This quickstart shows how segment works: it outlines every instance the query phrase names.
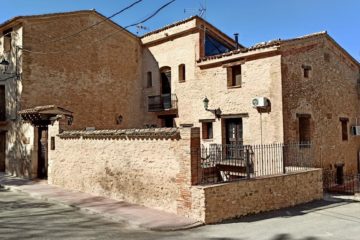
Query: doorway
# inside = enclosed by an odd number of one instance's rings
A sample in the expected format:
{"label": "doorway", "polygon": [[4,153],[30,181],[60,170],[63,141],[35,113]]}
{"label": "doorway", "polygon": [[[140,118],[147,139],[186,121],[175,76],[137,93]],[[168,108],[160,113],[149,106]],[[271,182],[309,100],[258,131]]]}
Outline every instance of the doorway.
{"label": "doorway", "polygon": [[229,119],[224,119],[223,130],[223,144],[225,144],[225,158],[228,159],[241,159],[243,155],[243,129],[242,118],[231,118]]}
{"label": "doorway", "polygon": [[7,132],[3,131],[1,132],[0,133],[0,172],[5,172],[6,168],[5,163],[6,155],[5,150],[6,152],[6,133]]}
{"label": "doorway", "polygon": [[38,166],[37,177],[41,179],[47,179],[48,159],[48,127],[38,127]]}
{"label": "doorway", "polygon": [[162,118],[162,123],[163,127],[167,128],[171,128],[174,127],[175,123],[174,125],[174,117],[172,116],[167,116]]}
{"label": "doorway", "polygon": [[242,118],[234,118],[232,119],[225,119],[225,137],[226,141],[225,142],[226,144],[235,145],[242,145],[243,143],[243,129]]}

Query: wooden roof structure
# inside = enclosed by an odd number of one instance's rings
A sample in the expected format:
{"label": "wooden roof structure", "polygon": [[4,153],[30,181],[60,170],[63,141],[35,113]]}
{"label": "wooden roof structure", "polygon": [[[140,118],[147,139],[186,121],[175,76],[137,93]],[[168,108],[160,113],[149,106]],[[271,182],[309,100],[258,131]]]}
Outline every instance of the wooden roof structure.
{"label": "wooden roof structure", "polygon": [[45,126],[51,124],[55,121],[60,119],[64,119],[64,118],[68,120],[68,124],[71,125],[73,118],[72,112],[63,108],[55,106],[56,105],[46,105],[44,106],[37,106],[33,108],[27,109],[22,110],[18,112],[21,117],[23,121],[31,123],[32,125],[39,126]]}

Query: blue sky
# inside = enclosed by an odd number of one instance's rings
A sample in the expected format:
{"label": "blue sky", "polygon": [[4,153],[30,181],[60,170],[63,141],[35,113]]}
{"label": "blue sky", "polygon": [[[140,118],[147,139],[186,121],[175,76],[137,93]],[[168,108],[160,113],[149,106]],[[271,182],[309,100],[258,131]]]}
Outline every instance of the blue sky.
{"label": "blue sky", "polygon": [[[325,30],[356,59],[360,60],[360,1],[356,0],[206,0],[207,9],[206,19],[225,33],[231,36],[237,31],[240,36],[240,41],[244,46],[249,46],[259,42],[280,38],[285,39]],[[108,16],[135,1],[134,0],[11,0],[0,0],[1,6],[0,23],[15,16],[89,9],[95,9],[104,15]],[[144,25],[152,30],[196,14],[201,2],[205,0],[178,0],[165,9],[158,15]],[[143,0],[143,2],[113,19],[117,23],[124,26],[138,21],[148,16],[160,6],[169,0]],[[131,31],[136,32],[136,28],[131,29]]]}

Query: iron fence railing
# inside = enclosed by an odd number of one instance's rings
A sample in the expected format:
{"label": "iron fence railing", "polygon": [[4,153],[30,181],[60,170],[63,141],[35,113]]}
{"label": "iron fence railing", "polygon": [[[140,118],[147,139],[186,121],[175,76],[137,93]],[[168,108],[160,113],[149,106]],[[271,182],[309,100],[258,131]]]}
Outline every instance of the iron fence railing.
{"label": "iron fence railing", "polygon": [[227,182],[266,176],[276,175],[307,170],[313,166],[313,149],[311,144],[301,144],[297,143],[285,144],[280,143],[278,144],[256,145],[230,145],[212,144],[207,147],[202,146],[201,151],[201,161],[198,172],[201,184]]}
{"label": "iron fence railing", "polygon": [[148,111],[151,112],[163,111],[169,109],[177,109],[177,102],[178,102],[176,94],[161,94],[163,95],[149,96],[148,99]]}
{"label": "iron fence railing", "polygon": [[324,191],[329,193],[346,194],[352,194],[359,193],[360,191],[360,178],[359,174],[354,174],[340,175],[340,176],[335,172],[337,171],[327,170],[323,170],[323,185]]}

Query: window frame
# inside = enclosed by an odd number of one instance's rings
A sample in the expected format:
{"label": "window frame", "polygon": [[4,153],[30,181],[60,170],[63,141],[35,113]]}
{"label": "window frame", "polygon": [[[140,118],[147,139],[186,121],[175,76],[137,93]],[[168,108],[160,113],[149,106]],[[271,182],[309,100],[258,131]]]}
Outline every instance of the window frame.
{"label": "window frame", "polygon": [[202,139],[205,140],[212,140],[214,135],[213,134],[213,122],[211,121],[203,121],[202,124]]}
{"label": "window frame", "polygon": [[340,120],[341,126],[341,137],[342,141],[348,141],[349,139],[349,134],[348,125],[349,119],[344,117],[342,117],[338,120]]}
{"label": "window frame", "polygon": [[185,82],[186,80],[186,65],[184,64],[179,64],[178,69],[178,79],[180,83]]}
{"label": "window frame", "polygon": [[[311,115],[309,114],[297,114],[298,122],[298,138],[300,146],[301,147],[307,147],[307,145],[311,144],[312,134],[312,130]],[[303,123],[306,121],[306,124]]]}
{"label": "window frame", "polygon": [[147,86],[146,84],[147,88],[152,88],[153,86],[153,82],[152,71],[148,71],[147,74]]}
{"label": "window frame", "polygon": [[[227,67],[227,87],[230,88],[234,88],[241,87],[242,85],[242,64],[238,64],[233,66]],[[236,80],[238,80],[236,76],[239,76],[239,81]],[[236,74],[236,71],[238,71],[238,74]]]}

